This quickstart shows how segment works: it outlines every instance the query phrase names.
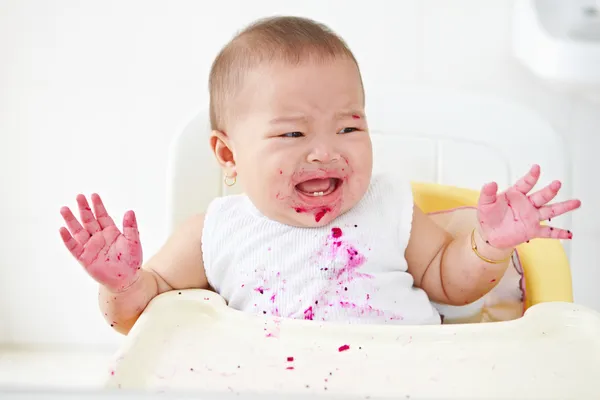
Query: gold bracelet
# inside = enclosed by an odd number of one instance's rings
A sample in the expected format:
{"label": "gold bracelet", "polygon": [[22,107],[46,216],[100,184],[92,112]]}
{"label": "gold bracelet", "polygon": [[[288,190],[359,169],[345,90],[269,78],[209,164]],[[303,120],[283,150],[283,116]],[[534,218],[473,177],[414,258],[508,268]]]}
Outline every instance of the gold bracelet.
{"label": "gold bracelet", "polygon": [[514,251],[515,250],[511,251],[510,255],[506,258],[502,260],[492,260],[481,255],[478,251],[477,246],[475,240],[475,230],[474,228],[471,234],[471,245],[472,249],[477,256],[482,260],[486,262],[494,264],[498,264],[506,262],[510,260]]}

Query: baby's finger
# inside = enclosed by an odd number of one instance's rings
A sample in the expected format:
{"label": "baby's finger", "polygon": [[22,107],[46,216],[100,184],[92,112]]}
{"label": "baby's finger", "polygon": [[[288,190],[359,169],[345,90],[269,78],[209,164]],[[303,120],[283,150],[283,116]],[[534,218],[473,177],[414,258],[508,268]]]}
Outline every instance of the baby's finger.
{"label": "baby's finger", "polygon": [[540,226],[536,235],[536,237],[541,238],[564,239],[572,239],[573,235],[572,235],[571,231],[553,227],[549,226]]}
{"label": "baby's finger", "polygon": [[529,196],[531,203],[537,208],[541,207],[554,199],[559,191],[562,185],[560,181],[554,181],[542,189],[536,192]]}
{"label": "baby's finger", "polygon": [[113,219],[109,216],[101,199],[98,194],[94,193],[91,196],[92,203],[97,220],[99,224],[102,229],[115,225]]}
{"label": "baby's finger", "polygon": [[88,241],[91,236],[88,231],[84,229],[68,207],[65,206],[61,208],[60,212],[71,234],[80,245],[84,245]]}
{"label": "baby's finger", "polygon": [[135,213],[132,211],[127,211],[124,216],[123,221],[123,235],[130,241],[139,242],[139,233]]}
{"label": "baby's finger", "polygon": [[539,217],[540,221],[548,220],[574,210],[581,206],[581,200],[573,199],[549,205],[544,206],[539,209]]}
{"label": "baby's finger", "polygon": [[534,164],[528,173],[520,179],[517,182],[514,186],[520,193],[526,194],[533,189],[533,188],[537,183],[540,176],[540,165]]}
{"label": "baby's finger", "polygon": [[69,251],[78,261],[80,257],[84,250],[82,246],[72,237],[68,229],[62,226],[59,230],[60,235],[63,242]]}
{"label": "baby's finger", "polygon": [[481,190],[479,199],[478,204],[481,206],[492,204],[496,201],[496,197],[498,188],[497,183],[493,182],[484,185]]}
{"label": "baby's finger", "polygon": [[84,195],[80,194],[75,198],[78,204],[80,215],[84,228],[92,235],[97,232],[101,231],[100,225],[94,216]]}

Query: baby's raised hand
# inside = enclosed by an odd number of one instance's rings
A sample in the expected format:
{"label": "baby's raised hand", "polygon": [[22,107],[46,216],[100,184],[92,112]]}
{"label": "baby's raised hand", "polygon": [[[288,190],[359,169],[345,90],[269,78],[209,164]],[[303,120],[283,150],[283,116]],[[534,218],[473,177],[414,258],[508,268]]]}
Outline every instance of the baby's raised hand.
{"label": "baby's raised hand", "polygon": [[482,188],[478,206],[479,231],[482,237],[493,247],[505,249],[511,248],[535,238],[571,239],[572,235],[570,231],[543,225],[539,222],[567,213],[580,207],[581,202],[575,199],[553,204],[547,204],[554,199],[561,187],[560,181],[555,181],[538,191],[528,195],[538,181],[540,174],[540,169],[539,165],[534,165],[529,172],[514,185],[504,192],[497,194],[498,187],[496,183],[488,183]]}
{"label": "baby's raised hand", "polygon": [[107,212],[99,195],[93,194],[91,198],[94,209],[93,214],[84,195],[79,194],[76,198],[83,227],[79,222],[68,207],[62,207],[60,212],[68,228],[60,227],[60,234],[63,241],[69,251],[96,281],[111,291],[116,292],[123,291],[132,285],[139,278],[142,261],[142,250],[135,215],[133,211],[126,212],[123,219],[123,233],[121,233]]}

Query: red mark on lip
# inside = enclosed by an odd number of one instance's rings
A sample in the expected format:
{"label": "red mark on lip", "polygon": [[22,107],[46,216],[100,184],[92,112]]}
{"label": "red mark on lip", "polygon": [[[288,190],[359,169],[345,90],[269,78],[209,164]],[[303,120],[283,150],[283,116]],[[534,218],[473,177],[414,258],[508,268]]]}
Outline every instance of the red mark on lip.
{"label": "red mark on lip", "polygon": [[332,234],[333,238],[338,238],[342,236],[342,230],[340,228],[336,227],[335,227],[333,228],[332,229]]}
{"label": "red mark on lip", "polygon": [[306,212],[306,210],[300,207],[296,207],[295,210],[297,213],[301,213]]}
{"label": "red mark on lip", "polygon": [[313,320],[314,316],[313,310],[312,306],[310,307],[308,307],[304,312],[304,319],[307,320]]}
{"label": "red mark on lip", "polygon": [[338,351],[341,352],[348,350],[349,350],[350,346],[348,345],[344,345],[340,347],[339,347]]}
{"label": "red mark on lip", "polygon": [[331,209],[327,207],[326,207],[322,209],[316,214],[315,215],[315,221],[318,222],[324,217],[326,213],[331,211]]}

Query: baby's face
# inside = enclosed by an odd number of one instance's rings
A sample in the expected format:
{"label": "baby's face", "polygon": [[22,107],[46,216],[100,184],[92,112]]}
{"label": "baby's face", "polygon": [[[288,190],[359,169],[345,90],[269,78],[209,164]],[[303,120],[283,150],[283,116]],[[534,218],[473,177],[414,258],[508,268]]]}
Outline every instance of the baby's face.
{"label": "baby's face", "polygon": [[353,207],[364,195],[369,185],[372,169],[372,147],[365,116],[363,93],[359,73],[355,64],[351,60],[340,59],[327,62],[307,62],[298,66],[266,65],[250,73],[240,94],[236,115],[228,135],[235,162],[237,174],[245,192],[260,211],[268,217],[292,226],[311,227],[324,225]]}

